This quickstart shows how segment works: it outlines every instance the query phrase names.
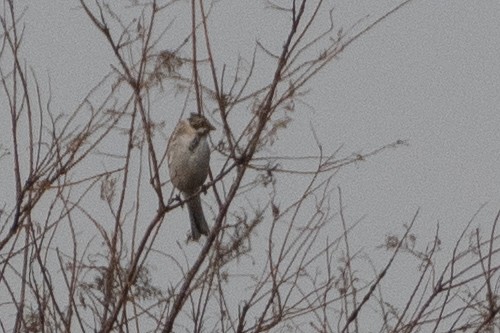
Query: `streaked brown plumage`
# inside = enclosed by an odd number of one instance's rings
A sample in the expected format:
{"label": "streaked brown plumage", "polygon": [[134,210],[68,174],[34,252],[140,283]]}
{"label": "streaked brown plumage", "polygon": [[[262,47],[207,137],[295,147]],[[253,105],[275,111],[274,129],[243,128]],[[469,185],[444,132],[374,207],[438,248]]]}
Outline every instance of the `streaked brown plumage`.
{"label": "streaked brown plumage", "polygon": [[192,237],[196,241],[202,234],[207,235],[209,230],[202,208],[201,201],[199,194],[193,197],[193,194],[197,192],[206,180],[208,174],[210,158],[210,149],[208,145],[207,137],[209,132],[215,129],[204,116],[193,113],[188,119],[181,120],[174,130],[169,140],[167,148],[167,155],[170,178],[174,186],[181,191],[182,195],[185,199],[192,197],[187,203],[191,225]]}

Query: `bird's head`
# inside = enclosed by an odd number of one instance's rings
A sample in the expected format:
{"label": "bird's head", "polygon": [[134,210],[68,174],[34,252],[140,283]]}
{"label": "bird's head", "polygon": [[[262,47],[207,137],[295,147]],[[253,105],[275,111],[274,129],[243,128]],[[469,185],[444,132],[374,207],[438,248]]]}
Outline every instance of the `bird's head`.
{"label": "bird's head", "polygon": [[215,127],[202,115],[194,113],[191,113],[191,115],[188,119],[189,123],[199,134],[204,135],[208,134],[210,131],[215,130]]}

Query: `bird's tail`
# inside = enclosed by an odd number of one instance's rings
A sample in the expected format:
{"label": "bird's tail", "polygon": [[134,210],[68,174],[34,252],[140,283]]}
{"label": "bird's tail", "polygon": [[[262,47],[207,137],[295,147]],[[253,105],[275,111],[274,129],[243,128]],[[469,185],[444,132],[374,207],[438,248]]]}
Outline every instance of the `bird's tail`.
{"label": "bird's tail", "polygon": [[209,231],[210,231],[206,221],[204,215],[201,203],[201,200],[199,194],[189,200],[187,203],[188,208],[191,227],[192,235],[192,239],[196,240],[200,238],[201,234],[208,235]]}

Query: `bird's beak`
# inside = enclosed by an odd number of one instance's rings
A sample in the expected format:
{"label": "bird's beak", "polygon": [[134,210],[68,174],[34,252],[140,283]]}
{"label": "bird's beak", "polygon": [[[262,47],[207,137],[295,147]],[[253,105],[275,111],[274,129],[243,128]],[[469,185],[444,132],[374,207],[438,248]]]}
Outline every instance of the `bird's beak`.
{"label": "bird's beak", "polygon": [[208,126],[210,132],[211,131],[212,131],[216,129],[212,124],[208,123],[209,128]]}

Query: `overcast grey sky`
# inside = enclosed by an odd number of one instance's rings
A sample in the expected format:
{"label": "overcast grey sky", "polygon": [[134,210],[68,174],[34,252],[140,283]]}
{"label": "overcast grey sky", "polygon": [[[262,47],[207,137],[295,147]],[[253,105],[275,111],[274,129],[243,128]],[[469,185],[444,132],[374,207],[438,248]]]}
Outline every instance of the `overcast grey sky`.
{"label": "overcast grey sky", "polygon": [[[314,143],[309,127],[313,126],[326,151],[332,153],[341,146],[340,155],[364,153],[399,139],[408,140],[409,146],[386,151],[364,162],[344,168],[334,179],[343,191],[347,218],[352,221],[366,217],[353,243],[369,248],[380,244],[388,232],[402,231],[401,225],[410,221],[418,207],[422,212],[414,230],[426,242],[432,239],[435,226],[439,222],[444,246],[452,246],[465,225],[482,204],[488,204],[477,219],[477,224],[490,224],[500,206],[500,109],[500,19],[500,1],[434,1],[426,0],[412,2],[350,46],[309,84],[310,93],[297,108],[297,118],[273,150],[281,155],[308,154],[307,148],[302,151],[300,143]],[[52,89],[52,107],[57,110],[72,110],[115,61],[109,48],[75,1],[31,1],[27,7],[23,54],[43,81],[50,77]],[[282,21],[263,9],[263,1],[249,1],[223,1],[224,10],[214,9],[214,46],[221,61],[234,66],[239,55],[250,60],[255,39],[271,44],[276,37],[272,32]],[[354,17],[390,8],[390,2],[379,8],[369,1],[334,2],[339,24]],[[264,76],[268,74],[267,64],[255,70]],[[181,22],[186,19],[180,15],[177,20]],[[275,51],[282,46],[277,42]]]}
{"label": "overcast grey sky", "polygon": [[[417,206],[422,208],[420,230],[425,231],[435,222],[440,222],[443,234],[456,236],[472,214],[484,203],[488,203],[485,215],[478,220],[490,221],[500,207],[500,174],[497,169],[500,158],[500,119],[498,90],[500,86],[500,45],[496,42],[500,34],[500,4],[492,1],[479,2],[467,1],[422,1],[412,3],[369,34],[345,53],[342,58],[322,74],[315,94],[321,114],[317,123],[324,138],[328,137],[327,131],[330,126],[333,142],[344,142],[347,149],[370,147],[399,138],[408,139],[409,147],[385,154],[346,173],[342,182],[350,198],[346,201],[359,213],[367,213],[370,220],[378,226],[372,231],[377,232],[379,223],[393,224],[398,220],[410,216]],[[333,121],[327,122],[329,104],[333,110]]]}
{"label": "overcast grey sky", "polygon": [[[488,202],[486,218],[499,208],[500,197],[498,163],[500,159],[500,114],[499,110],[500,64],[497,57],[500,53],[500,3],[493,1],[414,1],[352,45],[311,83],[311,94],[305,99],[315,112],[307,111],[309,119],[298,123],[291,136],[307,135],[302,140],[311,140],[310,132],[300,130],[300,126],[311,121],[323,143],[334,150],[343,144],[343,152],[364,152],[398,139],[407,139],[411,146],[386,153],[342,172],[337,179],[344,190],[347,204],[358,214],[367,214],[378,231],[383,223],[390,225],[410,217],[417,207],[422,207],[422,220],[432,224],[439,221],[452,232],[465,222],[480,205]],[[54,107],[73,108],[114,60],[110,51],[102,42],[102,38],[72,1],[35,1],[28,5],[24,54],[43,79],[50,74]],[[248,5],[243,1],[233,1],[223,5],[226,11],[214,10],[215,46],[218,40],[231,44],[226,53],[218,52],[230,64],[240,55],[249,59],[255,38],[267,40],[275,37],[271,32],[276,21],[266,20],[260,0]],[[352,16],[367,12],[374,6],[363,9],[369,1],[338,2],[339,21],[349,12]]]}

